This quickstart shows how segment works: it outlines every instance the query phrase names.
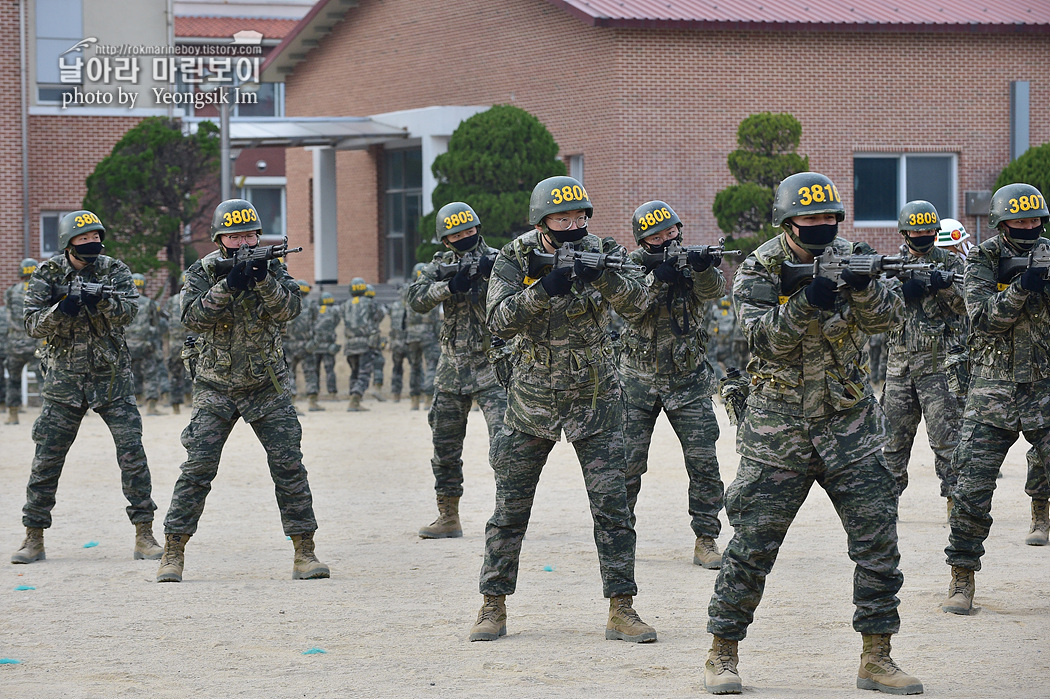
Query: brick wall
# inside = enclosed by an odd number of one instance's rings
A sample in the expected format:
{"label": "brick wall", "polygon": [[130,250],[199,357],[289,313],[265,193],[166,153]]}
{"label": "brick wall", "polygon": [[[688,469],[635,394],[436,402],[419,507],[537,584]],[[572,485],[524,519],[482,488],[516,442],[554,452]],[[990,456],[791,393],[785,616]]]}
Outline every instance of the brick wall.
{"label": "brick wall", "polygon": [[17,267],[23,256],[23,192],[21,128],[21,92],[19,51],[19,3],[7,1],[0,4],[0,95],[4,95],[0,102],[0,184],[0,211],[4,212],[0,222],[0,290],[5,289],[18,279]]}

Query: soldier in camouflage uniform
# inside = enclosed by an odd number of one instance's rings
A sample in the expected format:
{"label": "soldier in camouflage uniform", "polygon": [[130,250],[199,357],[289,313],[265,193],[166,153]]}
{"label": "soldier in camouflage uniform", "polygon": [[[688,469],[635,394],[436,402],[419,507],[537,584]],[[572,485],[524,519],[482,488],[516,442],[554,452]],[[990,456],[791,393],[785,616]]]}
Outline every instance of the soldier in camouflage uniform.
{"label": "soldier in camouflage uniform", "polygon": [[934,246],[939,226],[939,217],[935,207],[929,201],[915,200],[905,204],[899,215],[898,230],[906,242],[902,254],[911,262],[937,263],[939,269],[956,274],[961,283],[955,284],[937,270],[930,273],[928,282],[915,276],[902,282],[895,277],[888,282],[890,288],[901,296],[905,305],[903,321],[887,333],[887,376],[880,402],[888,420],[889,438],[884,450],[886,462],[897,481],[896,493],[899,498],[908,484],[907,466],[919,422],[924,417],[929,442],[935,456],[935,471],[940,481],[940,492],[951,508],[950,495],[956,479],[951,467],[952,455],[958,443],[958,432],[961,421],[961,407],[957,398],[949,389],[944,365],[948,349],[965,343],[965,306],[961,289],[962,264],[956,256]]}
{"label": "soldier in camouflage uniform", "polygon": [[136,392],[141,392],[147,403],[146,414],[152,416],[162,415],[156,408],[161,392],[160,357],[157,347],[161,332],[160,310],[156,302],[146,295],[146,277],[136,272],[132,278],[139,295],[137,302],[139,309],[134,319],[126,328],[127,342],[132,361],[132,371],[135,378]]}
{"label": "soldier in camouflage uniform", "polygon": [[583,186],[576,179],[559,175],[537,183],[530,199],[529,220],[535,228],[502,248],[492,273],[488,295],[488,321],[493,333],[513,344],[514,353],[504,428],[489,450],[496,481],[496,508],[486,527],[486,545],[479,590],[486,597],[470,636],[471,640],[493,640],[506,633],[505,597],[515,591],[519,556],[540,473],[563,430],[578,455],[588,493],[604,594],[611,600],[605,638],[637,642],[655,642],[657,633],[633,610],[633,597],[637,592],[634,574],[636,537],[627,495],[622,400],[608,335],[609,307],[613,307],[629,324],[640,320],[652,297],[639,273],[585,267],[578,260],[573,268],[529,269],[531,251],[552,253],[566,243],[579,250],[626,254],[611,238],[604,241],[588,233],[586,222],[594,210]]}
{"label": "soldier in camouflage uniform", "polygon": [[308,297],[312,288],[305,280],[296,280],[302,298],[302,309],[299,315],[287,324],[284,338],[285,356],[288,366],[292,396],[297,396],[297,368],[302,364],[305,387],[310,411],[322,411],[326,409],[318,404],[319,382],[316,348],[314,333],[319,312],[317,303]]}
{"label": "soldier in camouflage uniform", "polygon": [[[708,338],[704,325],[705,313],[711,301],[723,295],[727,283],[711,254],[692,251],[687,269],[679,270],[673,259],[665,261],[644,279],[651,292],[642,316],[624,324],[618,372],[626,406],[625,438],[627,461],[626,488],[633,518],[643,474],[647,471],[648,453],[656,420],[663,410],[682,445],[689,482],[688,507],[695,536],[693,563],[712,570],[721,566],[721,555],[715,542],[722,528],[718,516],[723,506],[723,484],[720,478],[715,446],[719,433],[711,399],[716,387],[715,373],[706,353]],[[641,246],[630,255],[635,263],[642,264],[645,252],[659,252],[681,237],[682,224],[677,214],[664,201],[653,201],[640,205],[631,219],[635,240]]]}
{"label": "soldier in camouflage uniform", "polygon": [[787,530],[815,481],[827,492],[846,530],[849,556],[855,562],[853,627],[864,636],[857,687],[899,694],[922,693],[922,683],[900,670],[890,657],[890,636],[899,630],[898,592],[902,584],[896,529],[897,503],[894,480],[882,456],[884,419],[865,375],[862,349],[867,334],[889,330],[903,312],[903,302],[880,280],[845,270],[841,290],[833,279],[818,275],[801,289],[782,288],[782,263],[809,263],[829,246],[839,256],[872,249],[835,237],[845,211],[834,184],[825,176],[810,172],[790,175],[781,182],[774,196],[773,223],[783,231],[747,256],[734,277],[734,304],[752,353],[747,369],[754,380],[737,433],[737,449],[741,456],[736,478],[726,491],[726,510],[735,533],[726,550],[709,607],[708,631],[715,637],[703,673],[707,690],[715,694],[741,692],[737,646],[745,636]]}
{"label": "soldier in camouflage uniform", "polygon": [[[7,310],[7,306],[0,306],[0,371],[6,363],[6,356],[8,341],[8,326],[9,324]],[[6,386],[2,386],[0,392],[0,408],[6,407]],[[14,416],[16,420],[18,414],[16,409]],[[16,422],[10,424],[18,424]]]}
{"label": "soldier in camouflage uniform", "polygon": [[[371,348],[373,369],[372,378],[373,391],[371,395],[379,402],[385,402],[385,397],[381,394],[384,383],[385,357],[383,352],[387,347],[387,342],[379,332],[373,338],[373,344]],[[365,296],[373,300],[382,311],[385,317],[388,313],[388,309],[383,305],[375,301],[376,292],[372,284],[366,284]]]}
{"label": "soldier in camouflage uniform", "polygon": [[[502,427],[507,395],[486,355],[492,341],[486,322],[485,300],[496,250],[487,246],[479,232],[481,221],[470,206],[459,201],[442,206],[436,216],[436,236],[446,245],[447,251],[435,253],[431,263],[423,267],[406,292],[407,306],[421,319],[431,317],[438,305],[443,304],[445,315],[440,334],[441,354],[434,383],[434,400],[428,416],[434,448],[431,462],[439,517],[417,533],[423,539],[462,537],[458,506],[463,492],[463,442],[472,402],[476,400],[485,416],[491,446]],[[437,281],[439,264],[457,264],[467,254],[481,257],[474,278],[464,266],[451,279]],[[418,395],[412,403],[418,407]]]}
{"label": "soldier in camouflage uniform", "polygon": [[403,385],[403,364],[407,357],[404,339],[406,320],[406,304],[404,298],[408,285],[399,285],[397,298],[386,308],[390,321],[387,346],[391,353],[391,390],[395,404],[400,402]]}
{"label": "soldier in camouflage uniform", "polygon": [[339,308],[344,326],[344,354],[350,368],[350,391],[348,411],[365,411],[369,409],[361,406],[361,399],[371,380],[373,369],[374,356],[373,349],[378,343],[380,332],[379,327],[384,315],[383,309],[374,299],[365,295],[367,285],[361,277],[355,277],[351,282],[351,297]]}
{"label": "soldier in camouflage uniform", "polygon": [[871,383],[884,385],[886,380],[887,370],[887,353],[885,349],[886,337],[886,333],[877,333],[870,336],[868,340],[868,346],[869,364]]}
{"label": "soldier in camouflage uniform", "polygon": [[335,365],[335,357],[341,348],[337,343],[337,327],[340,321],[340,315],[333,296],[329,293],[323,293],[320,300],[314,331],[314,338],[316,349],[316,359],[318,370],[318,387],[320,383],[319,377],[320,367],[323,366],[326,374],[326,388],[329,398],[337,397],[337,387]]}
{"label": "soldier in camouflage uniform", "polygon": [[262,230],[253,204],[240,198],[220,202],[213,215],[211,237],[218,248],[190,266],[182,293],[182,319],[187,328],[200,334],[199,345],[203,345],[195,369],[192,418],[180,437],[188,455],[175,486],[165,523],[165,549],[157,577],[157,582],[182,582],[186,542],[195,532],[220,461],[222,449],[233,427],[241,417],[250,425],[264,447],[285,534],[292,539],[294,550],[292,579],[328,578],[330,569],[315,556],[314,535],[317,527],[309,484],[300,449],[302,432],[292,399],[283,384],[287,370],[281,339],[281,328],[301,312],[300,289],[279,260],[240,261],[226,271],[222,260],[232,257],[241,245],[257,246]]}
{"label": "soldier in camouflage uniform", "polygon": [[[138,311],[130,269],[120,261],[102,254],[105,229],[95,213],[82,210],[66,214],[58,224],[58,244],[63,253],[39,265],[29,282],[24,301],[24,328],[30,337],[45,340],[48,370],[41,390],[42,410],[31,431],[36,447],[22,519],[28,533],[20,549],[12,557],[12,563],[28,563],[45,559],[43,530],[51,526],[59,477],[82,420],[89,408],[101,415],[114,439],[124,495],[130,504],[125,510],[136,529],[133,559],[158,559],[162,552],[151,531],[156,506],[151,496],[151,477],[141,439],[142,424],[135,400],[131,363],[123,331]],[[77,279],[110,287],[101,293],[70,294],[68,286]]]}
{"label": "soldier in camouflage uniform", "polygon": [[734,364],[733,351],[733,336],[736,326],[736,316],[732,306],[731,294],[727,293],[709,304],[708,322],[709,334],[714,344],[714,360],[715,378],[720,379],[724,377],[726,369],[733,366],[742,369],[743,365]]}
{"label": "soldier in camouflage uniform", "polygon": [[[433,372],[430,368],[426,353],[428,346],[438,344],[438,331],[442,325],[438,306],[423,314],[417,312],[412,309],[408,298],[409,290],[408,285],[401,290],[400,299],[390,308],[391,321],[390,342],[392,353],[392,373],[391,388],[396,401],[400,399],[403,387],[403,362],[407,359],[410,368],[409,391],[412,410],[419,410],[423,394],[429,381],[429,391],[433,392]],[[413,271],[413,279],[418,279],[425,265],[417,262]]]}
{"label": "soldier in camouflage uniform", "polygon": [[8,410],[8,418],[5,424],[19,424],[18,415],[21,404],[21,377],[24,366],[36,364],[34,353],[40,344],[39,340],[29,337],[24,330],[23,312],[24,302],[30,279],[38,264],[33,258],[25,258],[20,264],[19,270],[21,279],[5,291],[4,298],[6,309],[5,318],[7,326],[5,334],[6,348],[3,353],[4,363],[0,365],[0,375],[5,365],[8,375],[6,386],[6,403]]}
{"label": "soldier in camouflage uniform", "polygon": [[[952,461],[958,480],[952,495],[954,505],[949,522],[951,531],[946,552],[952,571],[948,595],[941,609],[963,615],[972,613],[976,571],[980,570],[984,544],[992,525],[991,504],[997,473],[1010,447],[1021,433],[1037,450],[1040,464],[1050,463],[1050,301],[1046,270],[1030,267],[1012,279],[1000,275],[1001,259],[1050,251],[1050,240],[1041,236],[1050,217],[1043,194],[1031,185],[1018,183],[1003,186],[992,195],[988,224],[999,233],[970,250],[965,267],[965,297],[970,324],[971,380],[964,411],[960,440]],[[1033,501],[1033,520],[1046,521],[1047,501]]]}
{"label": "soldier in camouflage uniform", "polygon": [[[166,326],[168,341],[167,364],[169,375],[169,397],[172,409],[174,414],[179,414],[186,395],[192,391],[192,382],[186,371],[182,355],[186,340],[190,335],[181,319],[181,294],[176,293],[169,298],[166,304]],[[185,270],[180,274],[180,284],[185,285]]]}

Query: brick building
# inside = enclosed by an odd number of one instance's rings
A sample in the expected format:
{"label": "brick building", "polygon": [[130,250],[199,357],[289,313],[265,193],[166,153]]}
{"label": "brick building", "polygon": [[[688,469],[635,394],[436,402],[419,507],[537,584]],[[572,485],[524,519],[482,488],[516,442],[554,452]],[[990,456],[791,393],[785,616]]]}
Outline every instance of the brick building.
{"label": "brick building", "polygon": [[[966,213],[965,192],[989,190],[1002,167],[1029,145],[1050,141],[1050,4],[1033,0],[986,0],[980,3],[922,0],[890,7],[870,0],[835,5],[745,1],[652,3],[644,0],[359,0],[321,0],[264,63],[264,80],[285,80],[285,113],[291,117],[366,116],[407,129],[407,137],[362,149],[288,150],[288,230],[293,242],[311,250],[317,236],[335,236],[340,284],[359,274],[371,282],[396,281],[404,264],[394,259],[420,238],[406,214],[430,211],[429,163],[440,149],[441,133],[421,137],[403,123],[424,108],[467,105],[466,114],[493,104],[515,104],[533,113],[550,128],[572,172],[582,177],[596,207],[592,230],[630,241],[629,217],[636,205],[654,197],[670,201],[686,223],[687,242],[712,242],[719,233],[710,209],[716,193],[734,181],[726,164],[741,119],[757,111],[791,112],[803,125],[800,153],[837,183],[849,213],[842,234],[869,241],[887,253],[896,248],[895,211],[906,199],[927,198],[975,232],[978,220]],[[323,158],[331,158],[337,217],[334,231],[325,231],[314,214],[321,201],[313,179]],[[293,275],[315,280],[312,254],[289,260]]]}

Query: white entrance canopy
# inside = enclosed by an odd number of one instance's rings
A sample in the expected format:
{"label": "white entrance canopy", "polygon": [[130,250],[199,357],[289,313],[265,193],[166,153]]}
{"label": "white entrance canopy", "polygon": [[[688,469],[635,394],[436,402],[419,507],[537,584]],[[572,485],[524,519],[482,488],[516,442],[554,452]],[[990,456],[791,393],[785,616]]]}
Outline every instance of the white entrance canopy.
{"label": "white entrance canopy", "polygon": [[410,137],[407,128],[385,124],[368,117],[266,117],[230,119],[230,143],[232,148],[289,147],[329,147],[341,150],[363,149],[372,145]]}

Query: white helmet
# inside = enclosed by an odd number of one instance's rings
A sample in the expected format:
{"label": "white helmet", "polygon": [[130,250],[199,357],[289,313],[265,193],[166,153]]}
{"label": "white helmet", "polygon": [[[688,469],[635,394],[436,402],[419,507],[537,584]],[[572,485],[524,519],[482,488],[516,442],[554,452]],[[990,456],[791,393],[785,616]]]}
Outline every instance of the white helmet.
{"label": "white helmet", "polygon": [[940,230],[935,243],[937,247],[951,247],[961,244],[970,237],[962,223],[960,221],[950,218],[942,218],[940,222]]}

